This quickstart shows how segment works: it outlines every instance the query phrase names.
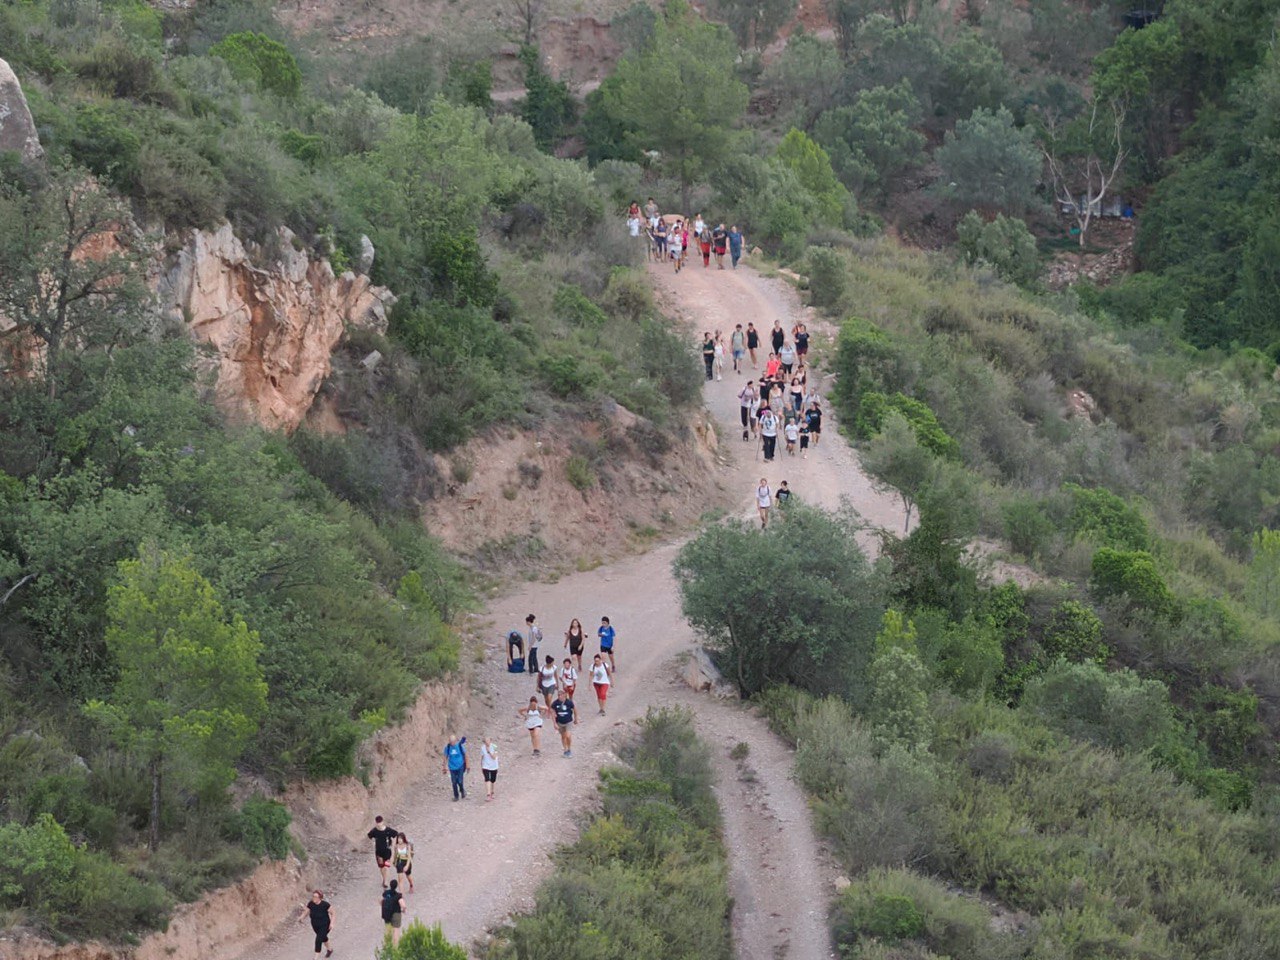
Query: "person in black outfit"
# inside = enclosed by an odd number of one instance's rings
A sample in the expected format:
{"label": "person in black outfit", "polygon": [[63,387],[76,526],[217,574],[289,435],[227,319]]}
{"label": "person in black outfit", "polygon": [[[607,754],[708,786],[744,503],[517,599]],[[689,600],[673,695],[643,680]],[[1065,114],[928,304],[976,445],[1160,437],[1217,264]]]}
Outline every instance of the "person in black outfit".
{"label": "person in black outfit", "polygon": [[759,334],[752,323],[748,323],[746,333],[746,342],[747,348],[753,368],[757,366],[757,353],[760,343]]}
{"label": "person in black outfit", "polygon": [[388,871],[392,869],[392,846],[399,832],[385,823],[383,817],[376,816],[374,828],[367,833],[368,838],[374,840],[375,846],[375,858],[381,875],[383,890],[388,887]]}
{"label": "person in black outfit", "polygon": [[318,889],[313,892],[311,899],[304,906],[298,922],[303,923],[309,918],[315,937],[315,953],[318,958],[324,948],[326,957],[331,957],[334,951],[329,941],[334,919],[332,905],[324,899],[323,892]]}
{"label": "person in black outfit", "polygon": [[785,333],[781,326],[779,320],[775,325],[771,333],[771,340],[774,354],[779,353],[786,340]]}
{"label": "person in black outfit", "polygon": [[702,347],[702,353],[705,367],[706,381],[712,381],[714,374],[713,367],[714,363],[715,343],[709,332],[704,332],[704,341]]}
{"label": "person in black outfit", "polygon": [[794,334],[795,352],[800,363],[804,363],[808,353],[810,336],[804,324],[799,324]]}

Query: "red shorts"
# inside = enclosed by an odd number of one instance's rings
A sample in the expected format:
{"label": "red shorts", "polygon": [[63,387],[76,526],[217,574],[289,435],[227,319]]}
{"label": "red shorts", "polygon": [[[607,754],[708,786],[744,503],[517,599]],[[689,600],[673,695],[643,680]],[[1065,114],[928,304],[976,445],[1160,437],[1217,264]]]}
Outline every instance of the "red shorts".
{"label": "red shorts", "polygon": [[566,684],[564,688],[565,693],[568,698],[572,699],[574,693],[576,689],[576,684]]}
{"label": "red shorts", "polygon": [[598,700],[602,702],[606,700],[609,690],[610,684],[594,683],[593,685],[595,689]]}
{"label": "red shorts", "polygon": [[389,856],[385,858],[379,855],[375,855],[376,864],[380,868],[392,866],[391,857]]}

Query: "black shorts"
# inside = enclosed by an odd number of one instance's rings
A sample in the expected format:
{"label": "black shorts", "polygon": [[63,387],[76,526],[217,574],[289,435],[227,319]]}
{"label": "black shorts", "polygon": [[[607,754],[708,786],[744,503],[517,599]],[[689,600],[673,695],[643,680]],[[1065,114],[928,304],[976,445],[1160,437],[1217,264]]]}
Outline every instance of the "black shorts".
{"label": "black shorts", "polygon": [[483,781],[489,783],[495,783],[498,771],[496,770],[482,769]]}
{"label": "black shorts", "polygon": [[412,862],[397,861],[394,865],[397,875],[412,876]]}

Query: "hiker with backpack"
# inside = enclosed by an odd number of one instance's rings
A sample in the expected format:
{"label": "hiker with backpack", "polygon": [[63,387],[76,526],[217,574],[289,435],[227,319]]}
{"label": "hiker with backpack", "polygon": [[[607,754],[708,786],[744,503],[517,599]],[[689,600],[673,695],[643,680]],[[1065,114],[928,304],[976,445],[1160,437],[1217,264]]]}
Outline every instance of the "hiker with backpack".
{"label": "hiker with backpack", "polygon": [[538,652],[539,645],[542,639],[542,632],[537,624],[535,615],[531,612],[525,619],[528,638],[528,672],[532,675],[537,673],[539,669]]}
{"label": "hiker with backpack", "polygon": [[742,429],[742,438],[744,442],[749,440],[749,425],[754,430],[754,424],[751,417],[753,406],[758,400],[758,394],[756,390],[754,381],[749,381],[738,395],[740,406],[740,417]]}
{"label": "hiker with backpack", "polygon": [[464,775],[468,768],[468,761],[465,749],[466,737],[460,739],[455,736],[450,736],[449,740],[443,750],[442,772],[448,773],[450,778],[454,802],[466,797]]}
{"label": "hiker with backpack", "polygon": [[407,905],[398,888],[397,880],[392,880],[387,890],[383,891],[380,903],[382,920],[385,924],[386,934],[390,935],[392,944],[397,944],[400,938],[403,916],[407,911]]}

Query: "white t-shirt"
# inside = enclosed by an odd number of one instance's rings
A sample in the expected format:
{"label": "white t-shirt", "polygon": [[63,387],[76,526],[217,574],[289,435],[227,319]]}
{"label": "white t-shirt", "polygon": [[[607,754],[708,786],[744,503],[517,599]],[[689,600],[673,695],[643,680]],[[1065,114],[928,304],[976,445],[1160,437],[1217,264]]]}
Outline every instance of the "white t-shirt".
{"label": "white t-shirt", "polygon": [[540,682],[542,689],[546,690],[553,689],[556,685],[556,670],[554,666],[545,666],[540,669]]}
{"label": "white t-shirt", "polygon": [[633,217],[627,219],[627,224],[630,236],[634,237],[638,237],[640,234],[641,220],[637,217]]}
{"label": "white t-shirt", "polygon": [[578,678],[578,673],[574,667],[570,666],[561,669],[560,673],[562,682],[566,687],[575,685]]}
{"label": "white t-shirt", "polygon": [[762,414],[760,418],[760,425],[762,434],[766,437],[775,437],[777,433],[777,419],[770,411]]}
{"label": "white t-shirt", "polygon": [[701,218],[695,219],[694,228],[694,233],[700,236],[705,229],[705,222]]}
{"label": "white t-shirt", "polygon": [[784,429],[786,439],[791,442],[798,440],[799,432],[798,426],[794,421],[788,423]]}
{"label": "white t-shirt", "polygon": [[592,680],[593,684],[609,685],[611,682],[607,668],[602,664],[592,666]]}
{"label": "white t-shirt", "polygon": [[535,707],[529,707],[525,717],[525,723],[526,729],[533,729],[543,727],[543,719],[540,710]]}
{"label": "white t-shirt", "polygon": [[758,508],[769,508],[772,503],[772,492],[768,485],[764,485],[757,488],[756,496]]}
{"label": "white t-shirt", "polygon": [[497,770],[499,767],[496,755],[496,747],[492,748],[483,744],[481,745],[481,768],[485,770]]}

